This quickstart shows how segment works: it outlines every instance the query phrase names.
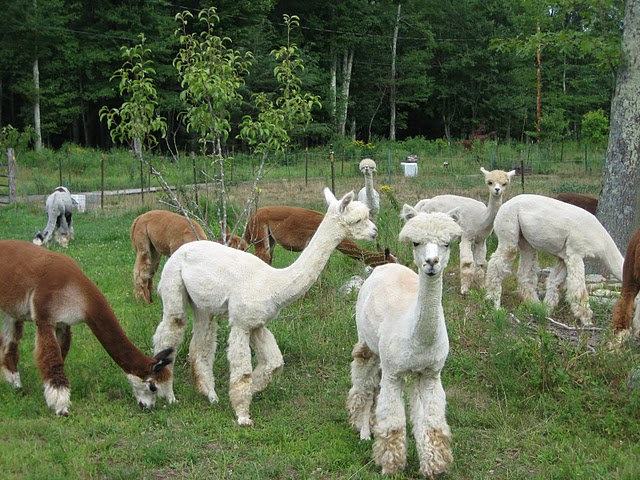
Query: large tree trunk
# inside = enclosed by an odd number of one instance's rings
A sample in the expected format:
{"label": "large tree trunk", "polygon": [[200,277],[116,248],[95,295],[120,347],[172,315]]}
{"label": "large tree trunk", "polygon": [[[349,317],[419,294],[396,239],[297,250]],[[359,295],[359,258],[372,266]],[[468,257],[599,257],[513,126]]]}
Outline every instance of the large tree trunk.
{"label": "large tree trunk", "polygon": [[396,69],[396,61],[397,45],[401,8],[401,2],[398,6],[396,19],[393,36],[392,47],[391,69],[390,88],[390,123],[389,140],[394,141],[396,140]]}
{"label": "large tree trunk", "polygon": [[350,47],[349,49],[345,50],[343,58],[341,100],[341,109],[338,127],[338,132],[340,136],[344,137],[346,133],[346,125],[348,113],[349,94],[352,71],[355,47]]}
{"label": "large tree trunk", "polygon": [[611,109],[611,124],[609,141],[602,182],[602,188],[597,211],[597,216],[624,255],[631,237],[640,224],[640,57],[640,15],[636,0],[628,0],[626,6],[622,44],[624,62],[620,70]]}

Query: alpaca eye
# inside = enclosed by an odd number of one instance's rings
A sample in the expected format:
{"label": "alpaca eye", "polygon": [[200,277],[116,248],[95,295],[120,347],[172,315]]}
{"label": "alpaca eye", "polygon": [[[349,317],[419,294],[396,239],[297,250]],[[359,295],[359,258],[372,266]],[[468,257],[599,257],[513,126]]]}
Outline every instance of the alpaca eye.
{"label": "alpaca eye", "polygon": [[446,248],[449,248],[450,244],[448,243],[444,244],[445,249]]}
{"label": "alpaca eye", "polygon": [[413,242],[413,246],[415,247],[417,247],[421,244],[418,242]]}
{"label": "alpaca eye", "polygon": [[493,182],[492,181],[488,181],[487,183],[489,186],[493,185]]}

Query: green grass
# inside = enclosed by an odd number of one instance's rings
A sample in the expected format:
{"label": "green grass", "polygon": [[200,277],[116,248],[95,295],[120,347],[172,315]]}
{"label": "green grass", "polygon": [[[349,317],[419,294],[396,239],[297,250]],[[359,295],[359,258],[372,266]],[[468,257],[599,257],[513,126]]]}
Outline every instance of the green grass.
{"label": "green grass", "polygon": [[[180,349],[175,370],[177,404],[167,405],[161,401],[151,413],[138,410],[127,380],[84,324],[76,326],[66,368],[73,392],[69,418],[56,418],[45,404],[40,379],[33,360],[34,327],[27,324],[21,348],[20,369],[24,387],[20,393],[0,382],[0,465],[5,479],[121,478],[168,479],[236,478],[249,479],[362,479],[383,478],[371,460],[371,442],[361,442],[348,425],[345,402],[350,383],[349,373],[350,353],[356,338],[354,311],[355,295],[341,296],[336,292],[352,275],[363,273],[361,265],[336,252],[318,281],[304,297],[286,308],[270,326],[284,354],[284,372],[251,403],[254,428],[238,428],[228,399],[227,326],[222,320],[214,369],[220,402],[213,406],[194,390],[186,357],[188,337]],[[637,343],[617,353],[604,348],[607,335],[597,341],[595,351],[589,350],[590,334],[567,339],[556,336],[545,319],[547,313],[537,305],[520,305],[512,277],[505,283],[504,308],[495,312],[477,291],[460,297],[456,247],[445,277],[444,304],[452,348],[442,376],[448,399],[448,420],[453,433],[454,464],[445,479],[635,479],[640,477],[640,391],[627,388],[627,379],[640,362]],[[152,336],[163,314],[159,300],[150,306],[134,300],[132,293],[133,252],[128,239],[130,222],[143,210],[159,206],[149,197],[144,207],[136,197],[110,200],[104,209],[74,216],[76,239],[64,253],[74,257],[106,296],[131,339],[144,351],[152,352]],[[392,204],[415,203],[416,197],[434,194],[426,184],[432,182],[444,189],[460,188],[459,177],[393,179],[394,192],[383,197],[383,209],[378,222],[382,246],[389,246],[405,265],[411,262],[410,248],[396,241],[400,222]],[[20,203],[0,209],[0,238],[30,239],[45,221],[41,204]],[[261,203],[291,203],[323,208],[319,188],[279,183],[272,189],[268,182],[262,186]],[[569,178],[533,177],[527,180],[529,192],[550,193]],[[392,478],[418,478],[418,459],[411,438],[407,471]],[[594,306],[596,325],[609,326],[611,306]],[[277,249],[274,264],[282,267],[294,261],[297,255]],[[559,321],[572,323],[568,309],[564,304],[551,314]],[[358,179],[339,183],[338,193],[358,186]],[[579,179],[585,187],[599,183],[597,178]],[[483,199],[483,189],[469,189]],[[492,238],[488,251],[496,248]]]}

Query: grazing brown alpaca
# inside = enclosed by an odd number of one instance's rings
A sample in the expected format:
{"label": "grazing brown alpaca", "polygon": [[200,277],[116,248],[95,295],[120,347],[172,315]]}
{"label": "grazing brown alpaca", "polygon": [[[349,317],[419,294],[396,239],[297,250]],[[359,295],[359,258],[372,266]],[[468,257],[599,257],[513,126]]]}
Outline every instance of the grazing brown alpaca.
{"label": "grazing brown alpaca", "polygon": [[[280,245],[289,251],[298,252],[303,251],[310,241],[324,217],[323,213],[299,207],[287,206],[265,206],[257,209],[249,218],[244,236],[247,243],[255,247],[255,255],[267,263],[271,264],[276,243]],[[375,266],[388,263],[397,263],[397,258],[388,252],[375,252],[364,249],[350,239],[344,239],[337,245],[336,249],[350,257],[363,262],[368,265]]]}
{"label": "grazing brown alpaca", "polygon": [[[196,221],[191,221],[179,214],[164,210],[152,210],[139,216],[133,221],[130,232],[131,241],[136,254],[136,259],[133,272],[134,280],[134,295],[141,300],[152,303],[153,279],[158,269],[162,256],[170,256],[181,246],[186,243],[198,240],[206,240],[207,236],[201,226]],[[232,234],[229,246],[245,250],[249,247],[242,238]],[[227,238],[231,233],[227,232]]]}
{"label": "grazing brown alpaca", "polygon": [[0,370],[7,381],[17,388],[21,388],[20,376],[17,370],[19,358],[19,343],[23,337],[24,321],[33,321],[36,325],[35,359],[44,383],[44,393],[47,404],[58,415],[66,416],[71,403],[69,382],[64,372],[64,363],[71,344],[71,326],[82,322],[86,323],[108,353],[125,372],[140,407],[151,408],[155,403],[157,387],[171,378],[171,370],[165,368],[171,361],[172,349],[163,350],[154,357],[147,356],[129,340],[104,296],[85,274],[74,260],[63,254],[47,250],[28,242],[16,240],[2,240],[0,244],[0,263],[2,270],[0,277],[0,316],[4,316],[3,328],[0,334]]}
{"label": "grazing brown alpaca", "polygon": [[580,194],[572,193],[560,193],[555,196],[555,199],[580,207],[594,215],[596,214],[598,203],[598,199],[588,196]]}
{"label": "grazing brown alpaca", "polygon": [[632,238],[628,246],[623,266],[623,275],[621,296],[614,307],[613,314],[613,329],[614,333],[620,342],[631,334],[638,335],[640,332],[640,306],[636,305],[635,317],[633,313],[634,305],[640,291],[640,228]]}

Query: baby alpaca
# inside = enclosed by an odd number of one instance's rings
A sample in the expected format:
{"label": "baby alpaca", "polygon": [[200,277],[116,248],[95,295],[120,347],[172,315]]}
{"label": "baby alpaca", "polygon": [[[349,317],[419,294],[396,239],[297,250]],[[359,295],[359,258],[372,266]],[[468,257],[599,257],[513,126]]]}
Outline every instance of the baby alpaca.
{"label": "baby alpaca", "polygon": [[44,393],[47,404],[57,415],[67,416],[71,404],[69,382],[64,372],[64,362],[71,345],[71,326],[85,322],[113,360],[125,371],[140,407],[151,408],[155,402],[157,386],[167,381],[171,371],[165,368],[171,361],[171,350],[160,351],[155,357],[149,357],[142,352],[129,340],[104,296],[85,274],[74,260],[65,255],[35,246],[28,242],[13,240],[0,241],[0,263],[2,270],[0,277],[0,318],[5,317],[0,335],[0,371],[8,382],[17,388],[21,388],[21,379],[17,368],[19,357],[19,344],[23,336],[24,322],[33,321],[36,327],[35,357],[44,385]]}
{"label": "baby alpaca", "polygon": [[495,231],[498,238],[498,246],[488,264],[486,283],[486,297],[494,302],[495,308],[500,308],[502,281],[509,273],[517,252],[521,251],[517,274],[519,293],[524,301],[539,302],[536,290],[538,269],[537,251],[544,251],[556,257],[558,261],[548,277],[544,301],[552,310],[560,301],[560,287],[564,284],[566,288],[566,298],[574,315],[584,325],[591,325],[592,312],[588,302],[588,293],[586,288],[584,258],[601,262],[605,268],[617,278],[622,281],[623,257],[608,233],[594,216],[582,208],[551,198],[539,195],[523,194],[515,197],[504,204],[495,218]]}
{"label": "baby alpaca", "polygon": [[58,186],[46,199],[45,206],[47,217],[47,222],[44,231],[38,231],[33,240],[33,244],[47,246],[51,241],[55,234],[55,240],[62,247],[67,248],[70,241],[74,239],[74,231],[72,221],[72,208],[73,202],[69,190],[62,186]]}
{"label": "baby alpaca", "polygon": [[503,201],[503,195],[515,173],[515,169],[509,172],[498,170],[488,171],[481,167],[489,193],[489,200],[486,206],[481,202],[471,198],[454,195],[441,195],[428,199],[420,200],[415,207],[417,211],[432,212],[446,212],[459,206],[460,225],[463,231],[460,243],[460,272],[461,292],[464,296],[474,283],[477,288],[483,288],[487,262],[486,257],[487,252],[486,241],[492,232],[494,219]]}
{"label": "baby alpaca", "polygon": [[431,477],[445,471],[453,461],[451,446],[451,432],[445,417],[446,397],[441,381],[441,372],[450,349],[442,304],[443,274],[449,260],[450,252],[449,245],[463,234],[454,211],[449,214],[417,212],[412,206],[404,205],[402,215],[406,221],[398,239],[413,243],[414,262],[418,269],[418,275],[404,265],[390,264],[377,267],[363,285],[357,298],[356,313],[358,340],[352,352],[351,375],[352,383],[347,402],[350,424],[359,431],[361,439],[370,439],[372,430],[374,436],[373,457],[376,464],[381,465],[383,474],[394,474],[405,469],[407,449],[405,404],[403,394],[407,377],[414,377],[408,392],[410,415],[422,475]]}
{"label": "baby alpaca", "polygon": [[[198,240],[206,240],[207,237],[203,229],[198,223],[179,214],[164,210],[152,210],[138,216],[132,223],[130,231],[131,242],[136,255],[133,273],[134,281],[134,297],[152,304],[153,280],[159,266],[162,256],[170,256],[181,246],[186,243]],[[245,250],[249,247],[243,239],[235,235],[231,235],[230,242],[231,247]]]}
{"label": "baby alpaca", "polygon": [[[194,312],[192,340],[189,349],[189,358],[197,390],[208,397],[210,402],[218,402],[212,369],[215,357],[217,323],[213,316],[227,316],[230,328],[227,355],[230,367],[229,396],[240,426],[252,425],[249,410],[253,395],[265,389],[274,375],[283,368],[283,357],[274,337],[267,327],[268,322],[277,317],[281,309],[305,294],[316,281],[337,245],[346,237],[371,241],[377,236],[377,227],[369,220],[369,209],[362,203],[354,200],[355,195],[352,191],[338,201],[328,188],[324,190],[329,209],[309,243],[295,262],[287,268],[276,269],[249,253],[209,241],[190,242],[184,245],[171,256],[163,269],[158,288],[163,304],[163,318],[153,338],[155,351],[178,347],[183,340],[187,319],[187,304],[191,305]],[[171,403],[175,401],[172,384],[166,384],[158,392]],[[258,362],[252,369],[252,348]]]}
{"label": "baby alpaca", "polygon": [[[617,338],[619,343],[631,335],[638,336],[640,333],[640,306],[638,296],[640,289],[640,229],[638,229],[629,243],[624,261],[621,296],[614,307],[613,314],[613,331]],[[635,302],[635,315],[633,314],[634,306]]]}
{"label": "baby alpaca", "polygon": [[365,186],[359,191],[358,200],[365,204],[369,207],[372,218],[375,219],[380,209],[380,196],[377,190],[375,190],[374,185],[373,177],[377,170],[377,167],[375,161],[369,158],[364,158],[359,165],[359,170],[363,173],[365,181]]}

